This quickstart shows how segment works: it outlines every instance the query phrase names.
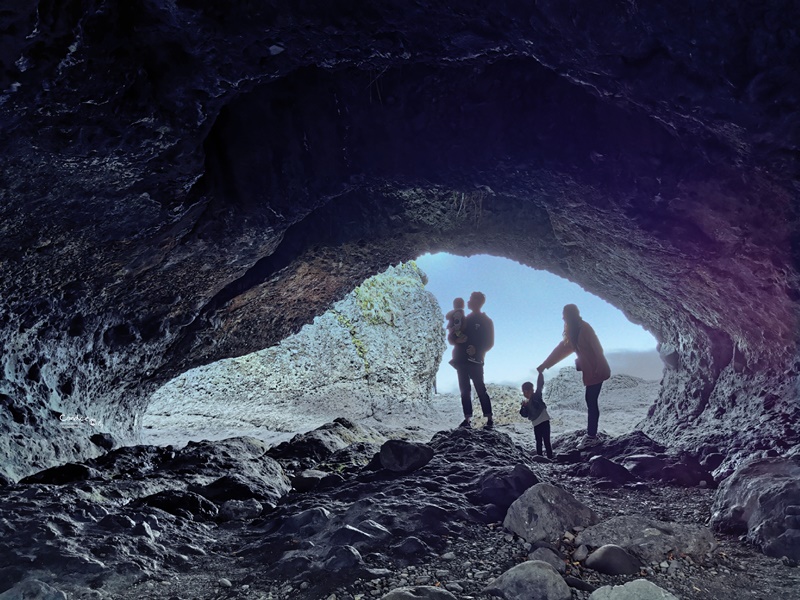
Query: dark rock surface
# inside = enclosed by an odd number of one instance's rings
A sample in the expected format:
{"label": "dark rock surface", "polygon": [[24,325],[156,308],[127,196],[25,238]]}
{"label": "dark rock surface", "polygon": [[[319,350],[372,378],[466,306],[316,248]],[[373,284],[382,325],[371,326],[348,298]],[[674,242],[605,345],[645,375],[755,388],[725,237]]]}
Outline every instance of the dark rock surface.
{"label": "dark rock surface", "polygon": [[[790,598],[800,590],[800,573],[790,560],[765,557],[740,538],[702,526],[710,514],[712,490],[654,482],[648,489],[632,484],[610,489],[595,486],[595,479],[570,474],[571,465],[565,462],[531,463],[532,448],[516,445],[500,426],[493,431],[461,429],[436,434],[427,445],[435,451],[429,463],[404,474],[381,467],[376,459],[354,466],[349,453],[339,466],[329,457],[311,468],[339,474],[339,481],[303,492],[289,490],[280,468],[256,441],[244,438],[194,445],[181,450],[149,447],[122,448],[89,465],[99,473],[82,481],[17,483],[0,489],[0,594],[21,594],[30,589],[48,598],[96,598],[101,600],[329,598],[332,594],[342,600],[381,596],[395,590],[399,597],[469,597],[486,599],[499,592],[530,597],[549,589],[558,597],[586,600],[593,589],[643,578],[685,600],[736,600],[755,597]],[[536,542],[527,541],[500,524],[531,491],[545,487],[562,500],[591,507],[598,525],[557,527]],[[605,556],[610,544],[622,547],[641,562],[635,573],[613,575],[619,560]],[[223,465],[228,481],[249,481],[253,497],[240,498],[242,487],[213,485]],[[349,426],[347,437],[371,436],[371,431]],[[290,444],[282,449],[282,460],[292,465]],[[298,454],[306,453],[302,438],[297,439]],[[260,475],[262,488],[251,484]],[[269,483],[273,492],[260,492]]]}
{"label": "dark rock surface", "polygon": [[777,557],[787,557],[794,561],[800,561],[800,453],[791,457],[759,459],[746,462],[723,483],[715,500],[711,522],[716,529],[737,534],[746,534],[749,540],[763,549],[766,554]]}
{"label": "dark rock surface", "polygon": [[15,2],[0,12],[0,132],[4,141],[0,164],[0,344],[0,421],[3,476],[14,481],[50,466],[97,456],[104,450],[89,439],[105,432],[121,442],[135,440],[147,399],[154,388],[190,367],[274,345],[322,312],[368,276],[427,251],[495,254],[562,275],[614,304],[656,336],[666,365],[663,390],[644,428],[656,440],[693,451],[712,446],[729,458],[719,468],[728,473],[752,450],[782,452],[798,442],[798,186],[800,10],[795,2],[594,3],[567,1],[468,3],[457,10],[434,2],[314,6],[236,1],[224,3]]}

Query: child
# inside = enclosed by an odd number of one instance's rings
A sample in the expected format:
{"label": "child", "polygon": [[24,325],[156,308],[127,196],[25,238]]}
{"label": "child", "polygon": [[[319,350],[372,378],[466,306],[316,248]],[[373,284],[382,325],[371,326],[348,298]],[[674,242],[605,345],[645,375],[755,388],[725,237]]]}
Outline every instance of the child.
{"label": "child", "polygon": [[544,376],[540,373],[537,379],[537,387],[535,392],[531,382],[526,382],[522,384],[522,392],[525,398],[523,405],[527,404],[528,408],[528,417],[531,421],[534,427],[537,455],[542,456],[542,448],[543,444],[549,459],[553,458],[550,435],[550,418],[547,412],[546,406],[542,398],[542,390],[544,382]]}
{"label": "child", "polygon": [[[458,297],[453,300],[453,310],[449,311],[445,316],[447,320],[447,341],[452,345],[461,344],[467,342],[467,336],[462,333],[462,329],[465,317],[464,308],[465,304],[463,298]],[[455,360],[456,348],[453,349],[453,359],[448,362],[455,367]]]}

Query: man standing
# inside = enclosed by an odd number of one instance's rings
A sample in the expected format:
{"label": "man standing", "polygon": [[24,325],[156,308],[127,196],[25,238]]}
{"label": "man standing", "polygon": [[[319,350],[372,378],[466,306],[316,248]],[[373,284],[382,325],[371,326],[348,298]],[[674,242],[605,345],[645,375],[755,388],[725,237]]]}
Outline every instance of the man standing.
{"label": "man standing", "polygon": [[472,312],[465,317],[462,330],[467,339],[466,343],[455,344],[453,366],[456,367],[464,417],[460,427],[471,427],[472,411],[471,384],[474,384],[482,408],[483,416],[488,419],[484,429],[493,429],[492,405],[484,383],[484,355],[494,346],[494,330],[493,321],[481,310],[485,302],[485,295],[480,292],[472,292],[466,307]]}

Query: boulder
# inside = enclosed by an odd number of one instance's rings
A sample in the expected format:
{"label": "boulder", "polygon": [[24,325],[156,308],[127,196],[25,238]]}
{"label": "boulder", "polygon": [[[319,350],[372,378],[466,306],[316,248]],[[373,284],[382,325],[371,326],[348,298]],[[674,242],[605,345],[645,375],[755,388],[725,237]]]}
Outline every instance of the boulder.
{"label": "boulder", "polygon": [[613,517],[586,528],[576,536],[575,545],[583,544],[596,548],[609,544],[620,546],[630,554],[647,563],[660,562],[673,552],[687,554],[697,559],[716,548],[716,543],[712,534],[707,528],[697,525],[690,525],[660,521],[639,515]]}
{"label": "boulder", "polygon": [[680,600],[676,596],[649,581],[642,579],[638,579],[621,585],[615,586],[604,586],[596,590],[589,596],[589,600]]}
{"label": "boulder", "polygon": [[305,492],[310,491],[317,487],[324,478],[330,474],[326,472],[314,469],[306,469],[297,474],[291,479],[293,488],[299,492]]}
{"label": "boulder", "polygon": [[641,561],[631,555],[619,546],[612,544],[606,544],[597,549],[586,558],[585,564],[587,568],[609,575],[619,575],[634,574],[639,572],[642,566]]}
{"label": "boulder", "polygon": [[20,480],[20,484],[46,484],[63,485],[69,483],[91,479],[100,478],[100,472],[86,464],[66,463],[67,464],[49,468],[26,477]]}
{"label": "boulder", "polygon": [[517,464],[512,467],[491,467],[486,474],[482,476],[479,482],[479,490],[474,494],[474,498],[477,502],[494,505],[504,511],[528,489],[540,481],[529,466],[522,464]]}
{"label": "boulder", "polygon": [[570,600],[572,596],[570,589],[556,569],[546,562],[537,560],[529,560],[513,567],[496,578],[484,589],[484,593],[499,596],[507,600]]}
{"label": "boulder", "polygon": [[590,467],[589,473],[592,477],[607,479],[616,484],[624,484],[634,481],[636,478],[627,468],[602,456],[593,456],[589,462]]}
{"label": "boulder", "polygon": [[528,556],[528,560],[534,561],[538,560],[548,563],[562,575],[566,572],[566,565],[564,559],[559,555],[553,549],[545,547],[540,547],[533,550]]}
{"label": "boulder", "polygon": [[220,506],[219,513],[219,519],[226,521],[249,520],[254,519],[262,513],[263,509],[263,505],[255,499],[247,500],[230,500],[226,501]]}
{"label": "boulder", "polygon": [[795,561],[800,560],[800,454],[784,458],[764,458],[747,461],[721,484],[712,507],[711,525],[718,531],[734,534],[746,534],[748,539],[770,556],[779,557],[785,556]]}
{"label": "boulder", "polygon": [[439,587],[429,586],[417,586],[413,587],[402,587],[391,591],[381,596],[380,600],[457,600],[455,596],[449,592]]}
{"label": "boulder", "polygon": [[504,527],[529,542],[556,540],[565,532],[577,526],[585,527],[597,523],[599,519],[595,512],[575,499],[571,494],[561,488],[548,483],[539,483],[530,488],[512,503],[503,522]]}
{"label": "boulder", "polygon": [[395,440],[387,440],[381,447],[379,454],[381,465],[386,469],[400,473],[407,473],[418,469],[429,463],[434,454],[434,450],[430,446],[426,444],[394,439]]}

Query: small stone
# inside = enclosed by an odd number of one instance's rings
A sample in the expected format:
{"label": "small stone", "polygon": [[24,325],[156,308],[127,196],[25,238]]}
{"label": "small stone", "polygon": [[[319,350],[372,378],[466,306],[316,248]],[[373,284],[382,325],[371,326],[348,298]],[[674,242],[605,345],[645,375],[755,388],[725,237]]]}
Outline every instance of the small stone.
{"label": "small stone", "polygon": [[227,588],[231,588],[233,584],[232,583],[231,581],[226,578],[223,578],[219,579],[219,585],[222,587]]}
{"label": "small stone", "polygon": [[581,562],[585,560],[588,557],[589,553],[588,547],[585,545],[580,545],[574,552],[572,557],[574,561]]}

